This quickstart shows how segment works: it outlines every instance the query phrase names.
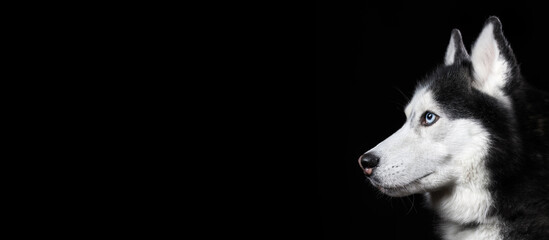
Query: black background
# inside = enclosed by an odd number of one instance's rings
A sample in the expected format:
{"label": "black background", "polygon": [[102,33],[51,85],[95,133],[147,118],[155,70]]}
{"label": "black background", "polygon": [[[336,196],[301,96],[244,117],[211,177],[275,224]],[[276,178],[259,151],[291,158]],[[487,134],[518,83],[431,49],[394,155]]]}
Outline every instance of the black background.
{"label": "black background", "polygon": [[504,5],[479,7],[472,5],[463,5],[456,1],[450,4],[421,6],[396,4],[382,7],[361,3],[348,4],[316,3],[316,50],[317,130],[318,210],[321,220],[319,233],[326,239],[439,239],[435,232],[436,224],[435,217],[423,204],[423,198],[419,195],[402,198],[392,198],[382,195],[367,183],[357,163],[358,157],[397,130],[405,120],[403,109],[415,86],[416,82],[442,62],[452,29],[457,28],[461,31],[465,45],[470,53],[470,47],[480,32],[486,19],[490,16],[500,17],[504,33],[514,51],[526,81],[539,88],[548,90],[545,74],[548,67],[547,54],[547,21],[542,7],[530,6]]}

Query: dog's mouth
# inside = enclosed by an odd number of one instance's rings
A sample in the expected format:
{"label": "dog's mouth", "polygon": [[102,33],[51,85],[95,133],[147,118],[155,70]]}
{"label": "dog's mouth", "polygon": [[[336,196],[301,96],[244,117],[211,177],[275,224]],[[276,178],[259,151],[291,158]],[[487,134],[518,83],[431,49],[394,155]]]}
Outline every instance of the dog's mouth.
{"label": "dog's mouth", "polygon": [[391,193],[404,191],[408,189],[410,187],[414,185],[419,183],[419,181],[429,176],[435,172],[431,172],[429,173],[424,175],[406,184],[402,185],[393,185],[385,186],[378,182],[374,180],[371,180],[372,184],[384,193]]}

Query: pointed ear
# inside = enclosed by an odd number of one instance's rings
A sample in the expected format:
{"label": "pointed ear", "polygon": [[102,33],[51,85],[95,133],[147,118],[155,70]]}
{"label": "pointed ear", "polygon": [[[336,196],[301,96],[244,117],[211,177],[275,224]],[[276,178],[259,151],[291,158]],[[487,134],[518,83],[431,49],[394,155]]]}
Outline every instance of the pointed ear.
{"label": "pointed ear", "polygon": [[446,51],[444,62],[446,66],[452,65],[453,64],[457,62],[458,63],[465,59],[466,59],[470,58],[464,46],[461,35],[460,31],[457,29],[453,29],[451,35],[450,41]]}
{"label": "pointed ear", "polygon": [[508,101],[507,97],[513,82],[518,80],[518,66],[513,52],[503,34],[500,20],[496,17],[489,17],[486,22],[483,29],[478,38],[475,42],[472,49],[471,60],[474,72],[474,76],[473,87],[501,100]]}

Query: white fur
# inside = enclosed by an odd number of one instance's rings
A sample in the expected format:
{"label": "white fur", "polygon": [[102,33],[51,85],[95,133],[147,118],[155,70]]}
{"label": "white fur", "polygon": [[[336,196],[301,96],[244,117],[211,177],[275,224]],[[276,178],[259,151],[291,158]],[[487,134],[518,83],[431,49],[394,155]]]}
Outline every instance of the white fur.
{"label": "white fur", "polygon": [[[479,124],[473,121],[464,119],[454,121],[454,129],[458,129],[463,134],[452,133],[453,138],[457,138],[453,144],[463,144],[465,139],[469,139],[469,142],[461,146],[462,151],[452,161],[457,172],[456,174],[457,178],[455,183],[440,190],[426,194],[433,208],[441,217],[443,221],[442,228],[444,239],[501,239],[501,227],[497,218],[488,215],[490,209],[493,205],[493,200],[490,193],[487,189],[488,181],[488,175],[483,160],[487,152],[488,134]],[[472,229],[462,228],[461,225],[470,223],[479,223],[478,227]]]}
{"label": "white fur", "polygon": [[446,223],[441,226],[441,228],[443,235],[443,239],[448,240],[499,240],[503,239],[500,233],[501,227],[497,222],[487,224],[483,224],[473,229],[463,229],[459,224],[451,223]]}
{"label": "white fur", "polygon": [[504,93],[503,88],[506,82],[508,71],[509,73],[509,65],[501,54],[496,40],[494,36],[494,26],[490,23],[485,26],[475,43],[472,49],[471,59],[474,71],[475,79],[473,86],[479,90],[484,92],[491,96],[492,96],[503,102],[506,106],[510,106],[510,98]]}
{"label": "white fur", "polygon": [[[487,215],[493,203],[492,197],[487,189],[488,181],[488,175],[483,161],[487,153],[489,144],[488,132],[476,121],[469,119],[450,119],[441,107],[437,104],[427,86],[416,91],[413,98],[405,109],[405,113],[408,119],[400,129],[388,138],[370,150],[380,157],[380,162],[374,173],[375,177],[371,181],[384,193],[391,196],[404,196],[417,193],[425,193],[433,209],[439,213],[443,220],[442,228],[444,239],[501,239],[500,233],[501,227],[495,218]],[[431,111],[440,117],[438,121],[432,125],[427,127],[420,124],[420,119],[425,111]],[[463,228],[459,226],[479,222],[478,228]],[[423,178],[427,174],[431,174]]]}
{"label": "white fur", "polygon": [[450,39],[449,46],[448,44],[447,50],[445,56],[445,65],[447,65],[448,66],[453,64],[454,62],[456,52],[455,41],[453,35]]}

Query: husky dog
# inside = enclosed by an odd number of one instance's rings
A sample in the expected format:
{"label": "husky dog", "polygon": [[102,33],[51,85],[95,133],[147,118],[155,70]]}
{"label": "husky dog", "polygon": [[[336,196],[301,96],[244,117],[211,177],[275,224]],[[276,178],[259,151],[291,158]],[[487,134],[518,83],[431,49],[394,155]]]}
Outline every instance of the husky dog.
{"label": "husky dog", "polygon": [[370,150],[359,157],[359,164],[368,180],[384,194],[395,197],[424,193],[427,203],[440,217],[439,232],[443,239],[475,239],[490,240],[495,239],[532,240],[549,239],[549,94],[530,87],[521,75],[518,63],[510,46],[503,34],[500,20],[496,17],[489,17],[469,54],[463,44],[460,31],[456,29],[452,30],[449,44],[442,64],[438,67],[418,85],[413,97],[405,108],[407,120],[399,130]]}

